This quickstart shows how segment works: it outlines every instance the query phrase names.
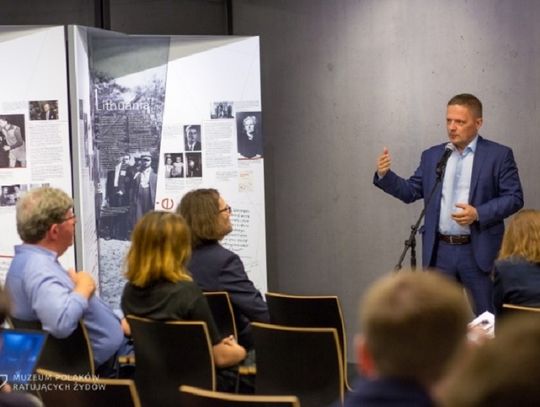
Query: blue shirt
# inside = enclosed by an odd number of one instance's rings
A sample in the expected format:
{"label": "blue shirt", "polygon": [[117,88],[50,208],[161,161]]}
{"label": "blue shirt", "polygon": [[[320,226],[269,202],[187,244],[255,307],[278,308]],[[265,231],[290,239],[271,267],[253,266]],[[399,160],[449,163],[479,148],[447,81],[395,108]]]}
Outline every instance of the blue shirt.
{"label": "blue shirt", "polygon": [[61,338],[67,337],[75,330],[80,319],[84,321],[93,350],[96,367],[98,367],[114,355],[123,343],[124,337],[120,321],[108,306],[98,297],[94,295],[88,300],[73,290],[75,286],[67,272],[58,262],[56,253],[37,245],[23,244],[15,247],[15,256],[12,261],[7,274],[5,286],[10,296],[12,304],[12,315],[16,318],[24,320],[39,320],[44,330],[56,337]]}
{"label": "blue shirt", "polygon": [[439,222],[439,232],[448,235],[461,235],[470,234],[470,227],[467,225],[460,225],[451,218],[452,213],[463,210],[455,206],[456,203],[469,203],[470,186],[471,182],[474,156],[478,140],[477,135],[470,144],[461,153],[457,150],[453,151],[448,160],[443,180],[440,215]]}

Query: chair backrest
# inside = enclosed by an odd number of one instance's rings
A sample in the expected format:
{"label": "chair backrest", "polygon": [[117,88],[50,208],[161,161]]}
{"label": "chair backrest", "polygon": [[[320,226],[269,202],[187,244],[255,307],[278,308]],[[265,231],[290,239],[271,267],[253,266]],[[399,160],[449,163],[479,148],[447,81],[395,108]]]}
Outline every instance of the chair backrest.
{"label": "chair backrest", "polygon": [[540,316],[540,307],[534,307],[518,305],[509,304],[505,303],[502,307],[503,315],[509,315],[520,314],[518,315],[526,314],[530,315],[529,314],[533,315],[538,314],[539,318]]}
{"label": "chair backrest", "polygon": [[[57,338],[49,334],[40,358],[37,367],[70,375],[94,375],[95,369],[92,349],[86,328],[83,322],[79,321],[77,327],[72,334],[65,338]],[[11,317],[7,320],[14,328],[25,329],[43,330],[40,321],[27,321]]]}
{"label": "chair backrest", "polygon": [[269,311],[271,324],[273,324],[296,327],[317,327],[321,328],[326,327],[335,328],[338,335],[342,356],[345,385],[349,388],[348,382],[347,363],[347,341],[344,320],[339,300],[337,296],[314,296],[292,295],[279,293],[267,292],[265,295]]}
{"label": "chair backrest", "polygon": [[135,372],[135,380],[142,402],[144,406],[171,406],[178,405],[179,395],[178,389],[181,384],[190,385],[215,390],[216,379],[212,349],[206,323],[201,321],[178,321],[164,322],[151,320],[128,315],[127,319],[131,329],[134,345],[136,365]]}
{"label": "chair backrest", "polygon": [[257,395],[237,394],[211,391],[191,386],[184,385],[180,387],[182,406],[197,407],[263,407],[300,407],[299,401],[296,396]]}
{"label": "chair backrest", "polygon": [[40,380],[36,385],[39,390],[39,395],[43,402],[47,406],[66,406],[87,407],[104,406],[127,407],[140,407],[141,403],[133,380],[117,379],[103,379],[96,377],[73,375],[68,375],[43,369],[38,369],[36,377]]}
{"label": "chair backrest", "polygon": [[221,334],[225,336],[233,335],[237,340],[238,336],[235,318],[231,301],[228,293],[224,291],[220,291],[216,292],[204,292],[205,297],[211,310],[214,320]]}
{"label": "chair backrest", "polygon": [[344,389],[344,382],[342,361],[339,340],[335,328],[305,328],[289,327],[253,322],[252,326],[257,362],[256,393],[276,395],[289,394],[297,396],[304,407],[328,405],[337,400],[343,401]]}

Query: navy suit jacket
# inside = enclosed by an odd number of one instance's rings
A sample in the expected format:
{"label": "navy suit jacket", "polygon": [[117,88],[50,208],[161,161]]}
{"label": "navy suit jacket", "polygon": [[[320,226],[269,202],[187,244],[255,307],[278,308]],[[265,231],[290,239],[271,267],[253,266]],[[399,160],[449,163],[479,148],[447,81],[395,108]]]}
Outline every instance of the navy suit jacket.
{"label": "navy suit jacket", "polygon": [[267,306],[261,294],[247,276],[242,262],[238,255],[220,245],[217,241],[207,241],[194,248],[188,268],[196,282],[203,291],[228,291],[232,303],[238,330],[239,343],[249,349],[253,347],[251,332],[250,321],[266,322],[270,320]]}
{"label": "navy suit jacket", "polygon": [[[478,136],[478,142],[474,157],[470,187],[469,204],[475,207],[479,216],[479,220],[470,225],[474,257],[479,268],[486,272],[490,272],[499,249],[504,231],[504,219],[523,207],[523,195],[517,167],[511,149]],[[436,166],[444,152],[446,143],[426,149],[422,154],[420,164],[413,175],[407,180],[390,171],[380,180],[375,173],[374,184],[381,189],[406,203],[410,203],[422,198],[427,199],[436,181]],[[438,229],[442,188],[440,184],[426,210],[424,225],[421,230],[422,234],[423,251],[422,262],[424,267],[435,266],[433,257]]]}
{"label": "navy suit jacket", "polygon": [[405,379],[395,378],[380,378],[371,380],[362,378],[358,378],[353,385],[353,391],[347,394],[344,405],[345,407],[432,407],[435,405],[426,389],[414,382]]}
{"label": "navy suit jacket", "polygon": [[540,263],[531,263],[520,257],[513,257],[506,259],[496,261],[494,267],[494,289],[493,300],[496,313],[500,315],[503,311],[501,306],[505,303],[534,307],[540,307]]}

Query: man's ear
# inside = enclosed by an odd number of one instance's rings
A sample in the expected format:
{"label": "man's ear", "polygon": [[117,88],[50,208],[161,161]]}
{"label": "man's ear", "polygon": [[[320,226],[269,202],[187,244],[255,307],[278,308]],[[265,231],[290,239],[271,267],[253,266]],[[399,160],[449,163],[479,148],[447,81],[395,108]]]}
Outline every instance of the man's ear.
{"label": "man's ear", "polygon": [[53,224],[49,229],[46,234],[47,238],[51,241],[56,241],[58,237],[59,233],[59,224]]}
{"label": "man's ear", "polygon": [[357,359],[357,364],[359,372],[366,377],[371,378],[376,377],[376,370],[372,356],[369,350],[365,336],[361,334],[357,334],[355,337],[355,347]]}
{"label": "man's ear", "polygon": [[481,117],[477,118],[476,117],[475,121],[477,132],[480,129],[483,123],[483,118]]}

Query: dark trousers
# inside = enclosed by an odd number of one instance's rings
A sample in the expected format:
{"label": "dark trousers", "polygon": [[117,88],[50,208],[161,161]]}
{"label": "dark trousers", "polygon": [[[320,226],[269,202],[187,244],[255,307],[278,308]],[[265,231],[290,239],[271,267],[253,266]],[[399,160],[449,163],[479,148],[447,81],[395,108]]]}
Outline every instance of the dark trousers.
{"label": "dark trousers", "polygon": [[485,311],[494,312],[493,301],[493,285],[490,274],[485,272],[479,268],[475,261],[472,248],[472,244],[452,245],[443,241],[439,241],[436,253],[435,267],[444,274],[461,283],[468,291],[473,302],[472,306],[475,314],[478,315]]}

